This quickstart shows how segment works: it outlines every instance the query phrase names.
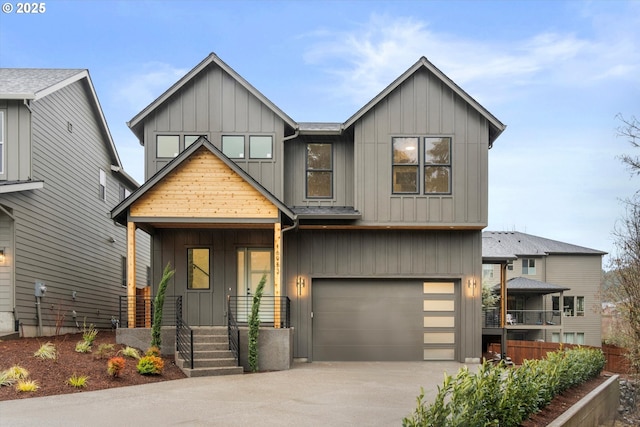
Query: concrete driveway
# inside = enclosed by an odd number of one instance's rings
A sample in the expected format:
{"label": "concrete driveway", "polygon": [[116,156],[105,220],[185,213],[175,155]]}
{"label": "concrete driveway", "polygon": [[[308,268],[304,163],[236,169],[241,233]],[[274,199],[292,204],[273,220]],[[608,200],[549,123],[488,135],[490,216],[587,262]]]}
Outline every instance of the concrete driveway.
{"label": "concrete driveway", "polygon": [[[286,371],[218,377],[194,378],[106,390],[65,395],[0,402],[0,425],[5,426],[109,426],[150,425],[159,426],[174,425],[197,426],[386,426],[401,425],[402,418],[413,412],[420,387],[424,387],[427,401],[432,402],[438,387],[443,382],[443,373],[455,374],[463,365],[455,362],[316,362],[312,363],[296,363],[291,370]],[[476,370],[477,365],[470,365],[470,369]]]}

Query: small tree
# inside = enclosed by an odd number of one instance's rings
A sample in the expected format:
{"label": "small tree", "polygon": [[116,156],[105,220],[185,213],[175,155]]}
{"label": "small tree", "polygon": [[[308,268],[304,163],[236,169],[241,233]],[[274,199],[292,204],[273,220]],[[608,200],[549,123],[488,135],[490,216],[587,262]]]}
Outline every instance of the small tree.
{"label": "small tree", "polygon": [[266,281],[266,275],[263,275],[256,289],[253,299],[252,309],[249,320],[249,328],[248,335],[249,339],[248,346],[248,361],[251,372],[256,372],[258,369],[258,339],[260,323],[259,312],[261,299],[263,294],[264,288]]}
{"label": "small tree", "polygon": [[161,281],[160,281],[154,304],[154,313],[152,327],[152,333],[151,346],[154,347],[161,348],[161,328],[163,313],[163,308],[166,291],[169,281],[176,271],[171,269],[170,262],[165,267]]}

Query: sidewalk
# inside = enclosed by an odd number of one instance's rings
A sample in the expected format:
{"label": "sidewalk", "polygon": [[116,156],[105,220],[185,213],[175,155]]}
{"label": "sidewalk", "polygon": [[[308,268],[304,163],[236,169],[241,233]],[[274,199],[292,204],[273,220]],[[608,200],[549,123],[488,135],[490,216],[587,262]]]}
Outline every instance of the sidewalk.
{"label": "sidewalk", "polygon": [[454,362],[316,362],[295,364],[292,370],[233,376],[194,378],[145,385],[56,396],[0,402],[0,425],[5,426],[127,426],[131,425],[248,426],[348,426],[356,425],[379,426],[401,425],[401,420],[414,410],[420,387],[424,387],[427,401],[432,401],[445,373],[454,374],[464,365]]}

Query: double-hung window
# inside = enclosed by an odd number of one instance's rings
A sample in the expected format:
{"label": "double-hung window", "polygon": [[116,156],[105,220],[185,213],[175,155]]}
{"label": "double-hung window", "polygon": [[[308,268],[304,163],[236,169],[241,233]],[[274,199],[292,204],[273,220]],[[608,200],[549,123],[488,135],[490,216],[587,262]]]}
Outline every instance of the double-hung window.
{"label": "double-hung window", "polygon": [[107,179],[106,174],[104,170],[100,169],[99,172],[99,198],[104,201],[108,200],[107,199]]}
{"label": "double-hung window", "polygon": [[535,275],[536,273],[535,259],[529,258],[526,258],[522,259],[522,274],[525,275]]}
{"label": "double-hung window", "polygon": [[332,144],[328,143],[309,143],[307,147],[306,172],[306,194],[307,198],[329,198],[333,197],[333,163]]}
{"label": "double-hung window", "polygon": [[418,137],[412,136],[410,137],[392,137],[392,193],[397,194],[451,194],[451,137]]}

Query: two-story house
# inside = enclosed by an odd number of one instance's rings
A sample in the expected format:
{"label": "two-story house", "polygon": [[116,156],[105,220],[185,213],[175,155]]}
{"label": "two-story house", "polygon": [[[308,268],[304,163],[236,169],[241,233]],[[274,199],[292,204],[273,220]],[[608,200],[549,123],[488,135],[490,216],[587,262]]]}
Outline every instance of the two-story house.
{"label": "two-story house", "polygon": [[[138,187],[137,183],[124,171],[106,123],[88,71],[80,69],[0,69],[0,332],[18,331],[27,336],[52,334],[58,332],[77,331],[78,326],[93,324],[100,328],[111,328],[111,319],[118,316],[118,296],[125,295],[126,229],[114,223],[109,214],[112,208]],[[141,285],[145,287],[148,262],[148,236],[140,232],[137,274]]]}
{"label": "two-story house", "polygon": [[[482,229],[487,226],[488,184],[488,150],[506,126],[423,57],[346,121],[338,123],[298,123],[281,110],[217,56],[212,53],[128,123],[145,148],[146,183],[111,212],[115,220],[128,227],[130,237],[137,228],[151,234],[154,284],[168,262],[176,269],[168,293],[181,296],[188,325],[226,325],[226,298],[252,294],[261,277],[267,276],[265,295],[289,298],[294,357],[309,360],[467,360],[481,357],[480,288],[482,257]],[[129,253],[135,249],[135,240],[130,240]]]}
{"label": "two-story house", "polygon": [[[483,236],[483,283],[494,286],[495,293],[500,293],[500,265],[491,263],[500,258],[506,262],[506,307],[505,326],[508,339],[570,343],[601,346],[601,312],[600,287],[602,280],[602,258],[605,252],[515,231],[507,232],[484,231]],[[485,327],[492,327],[491,320],[485,313],[484,319]]]}

